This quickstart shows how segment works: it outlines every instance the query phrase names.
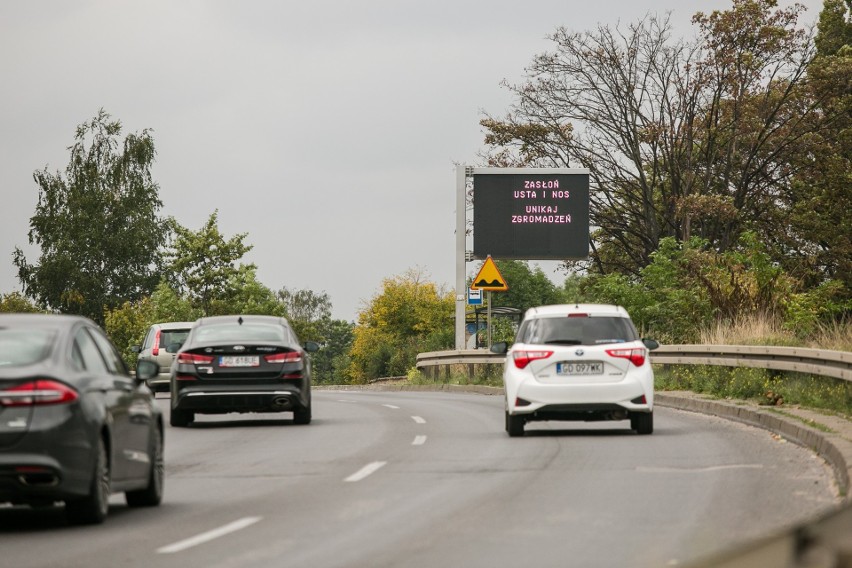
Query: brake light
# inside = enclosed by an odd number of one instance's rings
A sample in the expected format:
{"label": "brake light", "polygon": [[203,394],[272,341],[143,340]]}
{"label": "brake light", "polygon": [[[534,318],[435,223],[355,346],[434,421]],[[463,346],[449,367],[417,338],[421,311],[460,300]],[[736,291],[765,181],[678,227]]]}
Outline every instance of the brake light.
{"label": "brake light", "polygon": [[28,382],[0,391],[0,406],[11,407],[48,405],[57,404],[66,404],[76,401],[79,397],[78,392],[70,386],[54,380],[44,379]]}
{"label": "brake light", "polygon": [[203,365],[212,364],[214,357],[212,356],[204,355],[193,353],[186,352],[184,353],[179,353],[177,357],[177,362],[180,364],[201,364]]}
{"label": "brake light", "polygon": [[154,340],[152,348],[152,355],[155,356],[159,355],[159,351],[161,336],[161,330],[158,329],[155,334]]}
{"label": "brake light", "polygon": [[589,317],[589,314],[585,313],[571,313],[566,317],[572,318],[576,318],[580,317],[585,318]]}
{"label": "brake light", "polygon": [[267,355],[264,356],[264,360],[268,363],[296,363],[302,361],[302,356],[300,351],[290,351],[289,352],[285,352]]}
{"label": "brake light", "polygon": [[529,363],[535,360],[545,359],[549,357],[553,354],[553,351],[543,350],[519,350],[512,353],[515,366],[520,369],[524,369]]}
{"label": "brake light", "polygon": [[619,358],[625,358],[638,367],[644,365],[646,358],[646,350],[643,348],[635,348],[631,349],[616,349],[606,350],[606,352],[609,356]]}

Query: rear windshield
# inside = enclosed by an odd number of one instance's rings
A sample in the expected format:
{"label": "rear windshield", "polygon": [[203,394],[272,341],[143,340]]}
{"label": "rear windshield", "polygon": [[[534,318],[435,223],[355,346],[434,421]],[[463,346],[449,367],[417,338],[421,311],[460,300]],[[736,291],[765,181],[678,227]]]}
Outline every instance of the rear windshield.
{"label": "rear windshield", "polygon": [[164,348],[168,348],[176,343],[178,348],[182,346],[189,334],[189,329],[184,330],[161,330],[160,346]]}
{"label": "rear windshield", "polygon": [[16,367],[34,364],[48,357],[54,344],[56,334],[55,330],[37,329],[0,329],[0,368]]}
{"label": "rear windshield", "polygon": [[235,324],[228,323],[203,326],[197,328],[195,332],[194,341],[202,343],[221,342],[248,342],[252,341],[275,342],[285,341],[285,329],[278,325],[250,324]]}
{"label": "rear windshield", "polygon": [[522,343],[545,344],[590,345],[635,341],[640,338],[630,319],[618,317],[559,317],[557,318],[540,318],[528,320],[524,322],[518,332],[517,341]]}

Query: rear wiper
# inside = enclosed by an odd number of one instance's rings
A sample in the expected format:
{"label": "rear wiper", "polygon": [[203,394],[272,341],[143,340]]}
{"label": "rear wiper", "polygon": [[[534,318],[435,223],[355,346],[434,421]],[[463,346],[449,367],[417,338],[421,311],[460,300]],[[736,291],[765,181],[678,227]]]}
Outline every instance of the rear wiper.
{"label": "rear wiper", "polygon": [[544,344],[551,344],[572,345],[581,345],[583,341],[575,339],[555,339],[549,340],[544,342]]}

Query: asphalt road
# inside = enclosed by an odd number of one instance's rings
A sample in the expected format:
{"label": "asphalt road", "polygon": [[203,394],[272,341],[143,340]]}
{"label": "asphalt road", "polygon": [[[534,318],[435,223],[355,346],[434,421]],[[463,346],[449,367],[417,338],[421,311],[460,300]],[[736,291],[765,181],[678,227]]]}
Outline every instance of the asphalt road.
{"label": "asphalt road", "polygon": [[161,508],[129,509],[117,495],[104,526],[68,527],[59,509],[0,508],[0,564],[4,567],[173,567],[187,568],[316,567],[675,566],[744,541],[808,519],[839,501],[827,466],[812,453],[759,430],[707,416],[657,407],[654,435],[641,437],[630,432],[628,423],[533,423],[524,438],[508,438],[503,429],[502,398],[485,395],[423,392],[314,391],[314,422],[306,427],[293,425],[290,414],[202,416],[193,427],[166,431],[166,496]]}

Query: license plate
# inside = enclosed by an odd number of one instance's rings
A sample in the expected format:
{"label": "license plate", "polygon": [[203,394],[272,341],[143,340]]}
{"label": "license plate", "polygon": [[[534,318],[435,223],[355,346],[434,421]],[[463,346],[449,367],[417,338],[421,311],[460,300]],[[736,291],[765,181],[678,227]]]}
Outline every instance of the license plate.
{"label": "license plate", "polygon": [[255,367],[259,366],[259,356],[220,356],[219,361],[219,367]]}
{"label": "license plate", "polygon": [[580,375],[598,375],[603,373],[603,362],[561,362],[557,364],[557,373],[561,375],[569,375],[573,376]]}

